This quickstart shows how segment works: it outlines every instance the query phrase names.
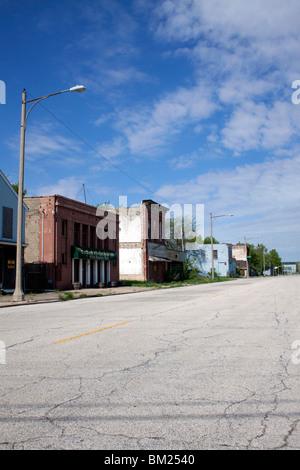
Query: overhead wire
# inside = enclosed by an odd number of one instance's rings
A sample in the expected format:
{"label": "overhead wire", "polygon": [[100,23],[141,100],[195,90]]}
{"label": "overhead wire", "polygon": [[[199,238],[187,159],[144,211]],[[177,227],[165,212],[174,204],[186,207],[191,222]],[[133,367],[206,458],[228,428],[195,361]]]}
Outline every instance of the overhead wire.
{"label": "overhead wire", "polygon": [[[149,193],[149,192],[154,195],[155,193],[130,175],[109,159],[96,149],[66,124],[51,111],[43,104],[41,103],[37,103],[41,106],[55,119],[64,127],[78,139],[99,156],[106,161],[112,166],[131,180],[135,183],[137,184]],[[28,93],[28,95],[33,96]]]}

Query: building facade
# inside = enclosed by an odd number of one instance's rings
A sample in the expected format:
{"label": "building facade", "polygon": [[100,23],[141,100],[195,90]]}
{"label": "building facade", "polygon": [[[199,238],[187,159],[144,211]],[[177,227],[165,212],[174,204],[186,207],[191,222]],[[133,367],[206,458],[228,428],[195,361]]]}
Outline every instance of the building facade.
{"label": "building facade", "polygon": [[134,280],[152,282],[163,282],[166,278],[166,272],[181,271],[184,258],[184,254],[178,250],[168,250],[165,241],[165,216],[168,209],[151,200],[143,200],[140,206],[121,208],[118,209],[120,225],[120,232],[119,236],[120,248],[120,279],[125,280]]}
{"label": "building facade", "polygon": [[236,245],[232,245],[232,254],[236,261],[236,265],[237,269],[241,272],[242,276],[245,277],[249,276],[250,272],[249,265],[249,247],[248,247],[244,244],[240,244]]}
{"label": "building facade", "polygon": [[[217,275],[224,277],[236,277],[236,265],[235,260],[232,255],[232,245],[223,243],[225,244],[219,243],[221,244],[214,244],[213,247],[214,265],[214,269]],[[188,249],[188,259],[193,261],[194,266],[199,270],[201,276],[210,276],[212,271],[211,246],[210,244],[195,244],[195,249]]]}
{"label": "building facade", "polygon": [[[9,292],[15,289],[16,261],[17,228],[18,195],[2,171],[0,169],[0,290]],[[22,238],[23,250],[25,246],[25,212],[27,208],[25,204],[23,204],[23,234]]]}
{"label": "building facade", "polygon": [[25,251],[25,263],[31,267],[37,264],[46,270],[46,287],[52,289],[69,289],[73,287],[80,288],[102,286],[106,286],[119,281],[119,264],[118,217],[115,218],[115,230],[107,235],[104,223],[107,212],[103,212],[101,216],[96,207],[58,195],[50,196],[25,198],[29,211],[26,215],[26,240],[28,245]]}
{"label": "building facade", "polygon": [[297,263],[295,262],[283,262],[282,264],[283,274],[296,274],[297,272]]}

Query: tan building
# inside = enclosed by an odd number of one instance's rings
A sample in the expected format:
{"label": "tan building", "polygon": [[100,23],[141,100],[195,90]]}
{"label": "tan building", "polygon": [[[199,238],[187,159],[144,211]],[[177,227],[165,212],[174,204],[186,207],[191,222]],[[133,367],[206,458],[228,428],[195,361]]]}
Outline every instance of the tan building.
{"label": "tan building", "polygon": [[236,262],[236,269],[240,269],[242,271],[243,277],[247,277],[249,274],[249,248],[244,244],[240,244],[236,245],[232,245],[232,257],[235,258]]}

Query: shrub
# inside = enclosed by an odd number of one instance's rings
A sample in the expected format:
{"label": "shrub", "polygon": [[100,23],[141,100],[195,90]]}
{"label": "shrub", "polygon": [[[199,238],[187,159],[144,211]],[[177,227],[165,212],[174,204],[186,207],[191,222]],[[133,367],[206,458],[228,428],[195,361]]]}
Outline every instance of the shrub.
{"label": "shrub", "polygon": [[59,296],[59,300],[62,301],[72,300],[74,297],[73,298],[73,293],[69,292],[64,292],[66,293],[60,293]]}

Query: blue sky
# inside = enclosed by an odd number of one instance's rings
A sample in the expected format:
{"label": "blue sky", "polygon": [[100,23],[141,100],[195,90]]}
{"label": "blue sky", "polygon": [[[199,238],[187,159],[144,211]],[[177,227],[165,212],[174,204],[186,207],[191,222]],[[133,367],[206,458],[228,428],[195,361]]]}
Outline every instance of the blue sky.
{"label": "blue sky", "polygon": [[209,235],[209,215],[235,214],[214,220],[214,236],[221,242],[237,243],[247,238],[250,244],[264,243],[269,250],[275,247],[284,261],[299,261],[300,153],[300,106],[292,103],[292,82],[300,79],[299,0],[252,0],[160,0],[92,0],[80,1],[0,0],[0,79],[6,84],[6,104],[0,104],[0,168],[13,183],[18,180],[21,96],[24,87],[30,99],[81,84],[87,89],[83,94],[67,93],[44,101],[35,107],[28,119],[26,135],[25,184],[28,195],[60,194],[83,201],[85,187],[87,202],[92,205],[108,201],[118,207],[119,195],[127,196],[129,206],[147,198],[166,204],[205,204],[205,235]]}

